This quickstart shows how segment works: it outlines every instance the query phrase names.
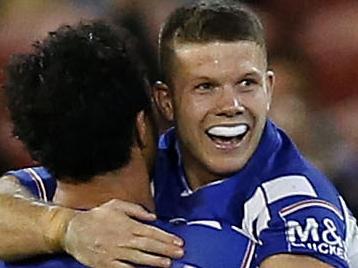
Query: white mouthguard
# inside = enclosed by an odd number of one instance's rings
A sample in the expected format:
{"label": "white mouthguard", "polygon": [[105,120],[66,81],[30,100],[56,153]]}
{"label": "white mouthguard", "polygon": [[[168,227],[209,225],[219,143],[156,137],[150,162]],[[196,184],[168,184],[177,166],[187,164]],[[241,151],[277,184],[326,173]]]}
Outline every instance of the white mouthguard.
{"label": "white mouthguard", "polygon": [[208,134],[216,136],[229,137],[227,138],[234,137],[244,134],[248,129],[248,126],[245,124],[239,124],[241,125],[231,126],[217,126],[213,127],[208,130]]}

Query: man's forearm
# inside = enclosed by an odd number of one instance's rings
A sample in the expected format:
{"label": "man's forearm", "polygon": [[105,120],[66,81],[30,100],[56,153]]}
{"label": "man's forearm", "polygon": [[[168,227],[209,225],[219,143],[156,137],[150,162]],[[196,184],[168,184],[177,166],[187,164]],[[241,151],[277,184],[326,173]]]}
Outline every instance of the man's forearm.
{"label": "man's forearm", "polygon": [[60,251],[64,250],[80,262],[90,267],[118,267],[123,264],[127,267],[126,262],[155,267],[169,267],[171,258],[179,258],[183,256],[182,240],[153,226],[142,223],[141,221],[154,221],[156,216],[148,212],[141,206],[123,201],[113,200],[91,210],[87,211],[77,211],[52,205],[41,203],[34,198],[14,177],[2,177],[0,181],[0,259],[7,260],[16,260],[35,255]]}
{"label": "man's forearm", "polygon": [[68,223],[73,216],[75,212],[69,209],[43,204],[33,199],[29,193],[11,177],[0,178],[0,235],[1,239],[0,246],[0,259],[7,260],[21,259],[27,256],[53,252],[62,251],[62,243],[65,231]]}

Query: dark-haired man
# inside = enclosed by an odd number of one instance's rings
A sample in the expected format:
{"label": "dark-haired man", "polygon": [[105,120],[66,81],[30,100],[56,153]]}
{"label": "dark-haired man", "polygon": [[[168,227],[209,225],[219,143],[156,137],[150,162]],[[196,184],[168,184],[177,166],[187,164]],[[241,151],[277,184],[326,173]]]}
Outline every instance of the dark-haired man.
{"label": "dark-haired man", "polygon": [[[15,128],[15,132],[28,148],[34,158],[45,166],[8,172],[8,175],[16,177],[37,198],[44,201],[51,201],[61,206],[82,210],[88,210],[116,198],[140,205],[151,211],[155,210],[150,190],[149,175],[155,153],[155,133],[150,99],[147,93],[148,83],[133,49],[130,36],[123,30],[115,31],[104,23],[96,22],[74,26],[64,26],[53,32],[42,43],[36,43],[33,52],[18,56],[8,67],[6,90],[9,101],[9,107]],[[185,239],[185,257],[173,262],[173,267],[217,267],[225,262],[225,267],[235,267],[252,251],[253,242],[234,228],[223,222],[195,222],[171,221],[171,223],[158,220],[153,225],[181,236]],[[169,266],[171,261],[167,258],[145,254],[149,241],[156,245],[158,254],[179,257],[183,256],[183,249],[165,241],[176,238],[154,227],[146,226],[142,233],[134,231],[134,238],[129,234],[130,241],[128,251],[142,250],[144,257],[135,259],[135,263],[164,267]],[[85,267],[69,255],[59,254],[50,254],[24,260],[20,262],[7,262],[0,265],[4,267],[57,267]],[[125,255],[116,259],[93,263],[93,267],[133,267],[131,258]],[[155,229],[160,235],[159,239],[145,238],[145,233]],[[114,201],[102,206],[110,207]],[[124,228],[119,224],[118,229]]]}
{"label": "dark-haired man", "polygon": [[267,119],[274,79],[273,73],[267,70],[266,52],[262,26],[256,16],[246,8],[234,2],[220,1],[216,3],[204,3],[179,9],[173,13],[165,24],[161,36],[160,51],[164,82],[157,83],[155,91],[156,100],[164,115],[175,122],[177,130],[171,130],[160,139],[157,167],[154,176],[156,202],[158,215],[171,218],[181,217],[196,221],[214,222],[224,220],[242,230],[256,242],[256,257],[252,265],[263,267],[348,267],[347,258],[354,258],[354,233],[356,227],[342,199],[322,175],[303,159],[289,139]]}

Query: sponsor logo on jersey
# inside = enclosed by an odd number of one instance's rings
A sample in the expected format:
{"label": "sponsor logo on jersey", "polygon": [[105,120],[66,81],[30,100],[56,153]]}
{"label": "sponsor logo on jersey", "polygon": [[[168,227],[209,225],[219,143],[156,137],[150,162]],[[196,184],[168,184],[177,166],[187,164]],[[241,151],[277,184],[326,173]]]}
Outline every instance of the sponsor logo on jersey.
{"label": "sponsor logo on jersey", "polygon": [[327,217],[322,219],[320,223],[313,217],[307,217],[304,224],[294,220],[287,220],[287,238],[291,246],[296,247],[300,247],[315,251],[321,254],[328,255],[333,255],[345,260],[347,259],[345,242],[339,234],[336,225],[333,220]]}

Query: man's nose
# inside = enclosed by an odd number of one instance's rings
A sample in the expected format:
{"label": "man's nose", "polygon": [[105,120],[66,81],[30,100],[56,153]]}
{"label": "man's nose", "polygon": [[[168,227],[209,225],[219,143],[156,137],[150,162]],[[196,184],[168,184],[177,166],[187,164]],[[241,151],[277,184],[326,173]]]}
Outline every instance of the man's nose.
{"label": "man's nose", "polygon": [[217,115],[220,116],[227,116],[232,117],[243,113],[245,109],[240,100],[239,94],[234,88],[230,87],[224,87],[222,90],[220,95],[217,101]]}

